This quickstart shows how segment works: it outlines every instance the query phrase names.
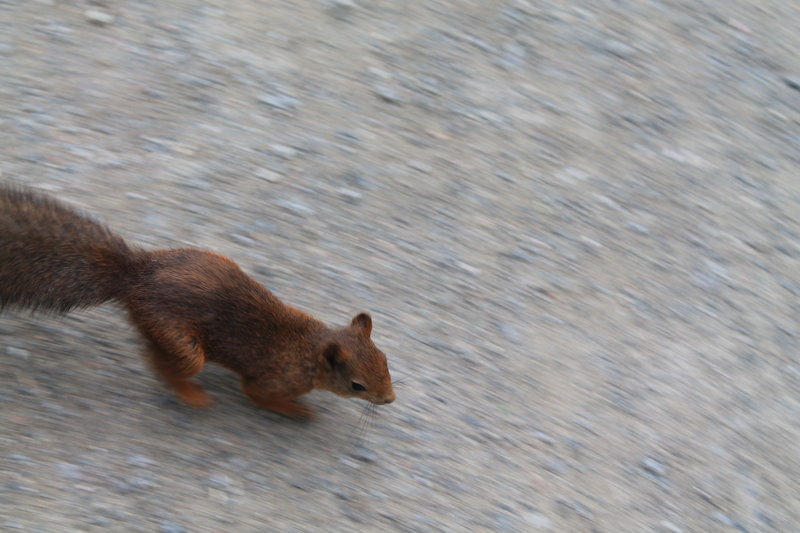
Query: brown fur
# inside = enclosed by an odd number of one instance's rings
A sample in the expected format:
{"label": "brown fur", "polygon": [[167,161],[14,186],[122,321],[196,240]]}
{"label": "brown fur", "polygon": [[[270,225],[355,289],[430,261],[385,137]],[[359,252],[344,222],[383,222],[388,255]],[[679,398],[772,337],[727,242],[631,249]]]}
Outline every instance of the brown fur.
{"label": "brown fur", "polygon": [[308,417],[312,411],[294,400],[315,388],[327,390],[345,397],[357,397],[378,404],[391,403],[395,398],[385,356],[371,341],[372,320],[365,312],[356,316],[347,327],[333,329],[307,314],[281,302],[276,296],[244,273],[231,259],[209,251],[194,249],[147,251],[132,248],[102,225],[48,197],[29,190],[0,186],[0,309],[6,306],[60,312],[115,300],[128,309],[131,320],[147,340],[146,352],[154,369],[187,404],[206,407],[211,401],[206,392],[192,379],[210,360],[239,374],[245,394],[257,405],[289,416]]}

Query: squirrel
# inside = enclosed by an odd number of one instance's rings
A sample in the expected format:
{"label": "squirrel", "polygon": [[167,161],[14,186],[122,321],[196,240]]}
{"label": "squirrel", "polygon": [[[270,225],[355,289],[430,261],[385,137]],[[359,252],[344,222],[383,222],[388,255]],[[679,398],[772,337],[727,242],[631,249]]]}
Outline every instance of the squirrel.
{"label": "squirrel", "polygon": [[183,401],[198,408],[210,405],[210,395],[192,379],[209,360],[239,374],[243,391],[258,406],[295,418],[309,418],[314,412],[295,400],[315,388],[381,405],[396,400],[385,356],[371,341],[372,319],[368,313],[358,313],[346,327],[332,328],[308,314],[282,302],[274,294],[243,272],[233,260],[208,250],[184,248],[149,251],[133,247],[101,223],[47,195],[28,188],[0,184],[0,310],[6,307],[63,313],[111,301],[119,302],[127,311],[132,322],[146,340],[145,352],[156,372]]}

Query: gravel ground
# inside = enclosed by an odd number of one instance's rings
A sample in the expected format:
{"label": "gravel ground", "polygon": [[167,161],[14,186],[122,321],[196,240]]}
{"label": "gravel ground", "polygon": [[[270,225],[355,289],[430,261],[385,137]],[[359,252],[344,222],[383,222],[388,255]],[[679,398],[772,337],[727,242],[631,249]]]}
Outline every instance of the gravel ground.
{"label": "gravel ground", "polygon": [[307,399],[321,415],[314,422],[298,423],[257,409],[239,392],[235,376],[213,367],[200,377],[216,401],[210,410],[193,410],[176,402],[143,364],[136,334],[111,304],[61,318],[6,312],[0,319],[0,529],[4,531],[261,532],[443,531],[540,532],[797,532],[800,524],[800,3],[780,0],[614,1],[169,0],[110,1],[0,0],[0,180],[35,184],[101,217],[131,241],[151,247],[201,246],[229,255],[283,299],[332,323],[344,323],[361,309],[373,312],[376,342],[388,353],[394,378],[404,378],[397,400],[365,428],[359,403],[316,392]]}

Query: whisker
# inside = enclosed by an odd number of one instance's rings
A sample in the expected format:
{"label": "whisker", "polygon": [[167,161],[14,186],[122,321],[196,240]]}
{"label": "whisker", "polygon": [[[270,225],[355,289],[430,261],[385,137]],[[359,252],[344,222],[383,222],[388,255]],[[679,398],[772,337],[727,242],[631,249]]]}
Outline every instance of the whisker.
{"label": "whisker", "polygon": [[392,384],[393,386],[397,385],[402,386],[407,384],[407,379],[408,381],[411,376],[409,374],[403,375],[396,379],[392,380]]}
{"label": "whisker", "polygon": [[354,437],[355,445],[358,446],[363,446],[367,434],[376,427],[378,417],[377,413],[379,409],[377,405],[371,402],[366,402],[363,407],[362,411],[355,425]]}
{"label": "whisker", "polygon": [[369,426],[370,430],[374,429],[377,420],[377,416],[376,414],[377,410],[377,406],[375,404],[371,404],[370,407],[370,418],[369,420],[370,424]]}
{"label": "whisker", "polygon": [[376,404],[370,403],[366,406],[365,412],[365,416],[364,423],[360,437],[361,437],[362,441],[366,439],[367,434],[374,428],[376,420],[376,414],[377,408]]}
{"label": "whisker", "polygon": [[366,433],[374,428],[375,421],[376,419],[375,415],[376,409],[376,404],[369,404],[367,421],[365,435],[366,437]]}
{"label": "whisker", "polygon": [[406,381],[410,376],[410,374],[404,374],[399,377],[399,378],[392,380],[392,382],[393,384],[398,383],[402,383]]}
{"label": "whisker", "polygon": [[356,425],[356,445],[362,445],[366,433],[369,417],[370,408],[372,405],[371,403],[367,403],[364,407]]}
{"label": "whisker", "polygon": [[364,427],[363,426],[363,425],[366,419],[368,408],[369,407],[365,405],[363,409],[362,410],[357,423],[358,428]]}

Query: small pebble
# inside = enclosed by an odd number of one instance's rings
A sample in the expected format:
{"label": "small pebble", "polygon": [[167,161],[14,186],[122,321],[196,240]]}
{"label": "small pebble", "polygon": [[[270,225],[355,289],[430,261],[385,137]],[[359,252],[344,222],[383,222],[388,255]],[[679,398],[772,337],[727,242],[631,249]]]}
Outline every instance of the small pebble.
{"label": "small pebble", "polygon": [[338,191],[342,198],[349,203],[354,204],[358,203],[363,197],[363,194],[355,190],[344,187],[340,187]]}
{"label": "small pebble", "polygon": [[493,513],[490,517],[491,530],[497,532],[512,532],[519,531],[519,529],[516,518],[511,514],[503,512],[499,512],[497,513]]}
{"label": "small pebble", "polygon": [[683,533],[683,530],[671,522],[667,521],[661,521],[660,525],[666,532],[671,533]]}
{"label": "small pebble", "polygon": [[12,346],[8,346],[5,350],[7,354],[14,357],[18,357],[22,359],[26,359],[29,357],[30,353],[27,349],[19,348]]}
{"label": "small pebble", "polygon": [[552,527],[552,522],[544,515],[540,513],[536,512],[529,512],[522,515],[526,523],[535,531],[549,531]]}
{"label": "small pebble", "polygon": [[263,93],[258,99],[258,101],[269,106],[283,110],[291,110],[295,109],[300,105],[300,101],[293,97],[280,93]]}
{"label": "small pebble", "polygon": [[715,511],[711,513],[710,517],[714,520],[725,526],[730,527],[737,527],[737,522],[732,518],[726,514],[720,511]]}
{"label": "small pebble", "polygon": [[231,478],[227,475],[223,473],[214,473],[209,476],[208,480],[209,486],[214,488],[223,490],[228,488],[231,482]]}
{"label": "small pebble", "polygon": [[181,526],[172,522],[165,521],[160,524],[160,533],[186,533],[186,529]]}
{"label": "small pebble", "polygon": [[283,159],[292,159],[296,157],[299,151],[290,146],[285,145],[276,143],[271,145],[271,149],[274,154]]}
{"label": "small pebble", "polygon": [[315,214],[315,210],[311,207],[304,203],[299,201],[288,199],[284,199],[276,201],[276,203],[285,210],[296,215],[301,216],[310,216]]}
{"label": "small pebble", "polygon": [[582,518],[592,521],[594,520],[594,515],[591,510],[590,510],[581,504],[574,502],[560,499],[555,501],[557,505],[566,517],[570,511]]}
{"label": "small pebble", "polygon": [[633,221],[627,221],[625,226],[633,231],[641,235],[649,235],[650,231],[647,227],[643,225]]}
{"label": "small pebble", "polygon": [[357,6],[356,2],[353,0],[328,0],[327,12],[332,16],[341,20],[346,20],[352,16]]}
{"label": "small pebble", "polygon": [[88,10],[84,12],[84,16],[90,23],[102,26],[112,24],[115,20],[115,16],[98,10]]}
{"label": "small pebble", "polygon": [[415,160],[409,160],[407,163],[409,167],[420,172],[425,173],[429,173],[433,170],[431,166],[423,162]]}
{"label": "small pebble", "polygon": [[650,473],[659,477],[662,477],[666,475],[666,470],[664,466],[658,461],[650,457],[645,457],[641,463],[642,468],[646,471]]}
{"label": "small pebble", "polygon": [[143,468],[148,468],[154,464],[154,460],[146,456],[139,454],[133,454],[128,457],[128,462],[132,465]]}
{"label": "small pebble", "polygon": [[569,467],[566,462],[559,459],[553,459],[549,460],[542,464],[542,468],[549,472],[556,474],[560,476],[566,475],[569,471]]}
{"label": "small pebble", "polygon": [[263,168],[257,168],[254,174],[256,177],[262,179],[271,183],[276,183],[281,180],[281,175],[269,169],[261,167]]}
{"label": "small pebble", "polygon": [[523,338],[517,329],[505,323],[501,323],[497,326],[503,336],[509,341],[517,345],[523,345]]}
{"label": "small pebble", "polygon": [[607,40],[603,46],[603,50],[613,55],[623,59],[628,59],[636,53],[634,48],[627,44],[617,40]]}
{"label": "small pebble", "polygon": [[506,172],[500,171],[496,171],[495,175],[500,178],[504,181],[510,183],[516,183],[517,179],[512,175]]}
{"label": "small pebble", "polygon": [[544,443],[550,445],[556,444],[556,439],[549,435],[543,432],[539,431],[534,431],[532,434],[535,438]]}
{"label": "small pebble", "polygon": [[783,78],[783,79],[787,86],[800,92],[800,75],[795,76],[788,76]]}
{"label": "small pebble", "polygon": [[376,95],[386,102],[394,104],[398,104],[403,102],[403,99],[396,90],[383,84],[376,84],[373,88]]}
{"label": "small pebble", "polygon": [[359,461],[367,463],[375,463],[378,459],[378,455],[372,450],[362,445],[356,445],[350,453],[351,457]]}

